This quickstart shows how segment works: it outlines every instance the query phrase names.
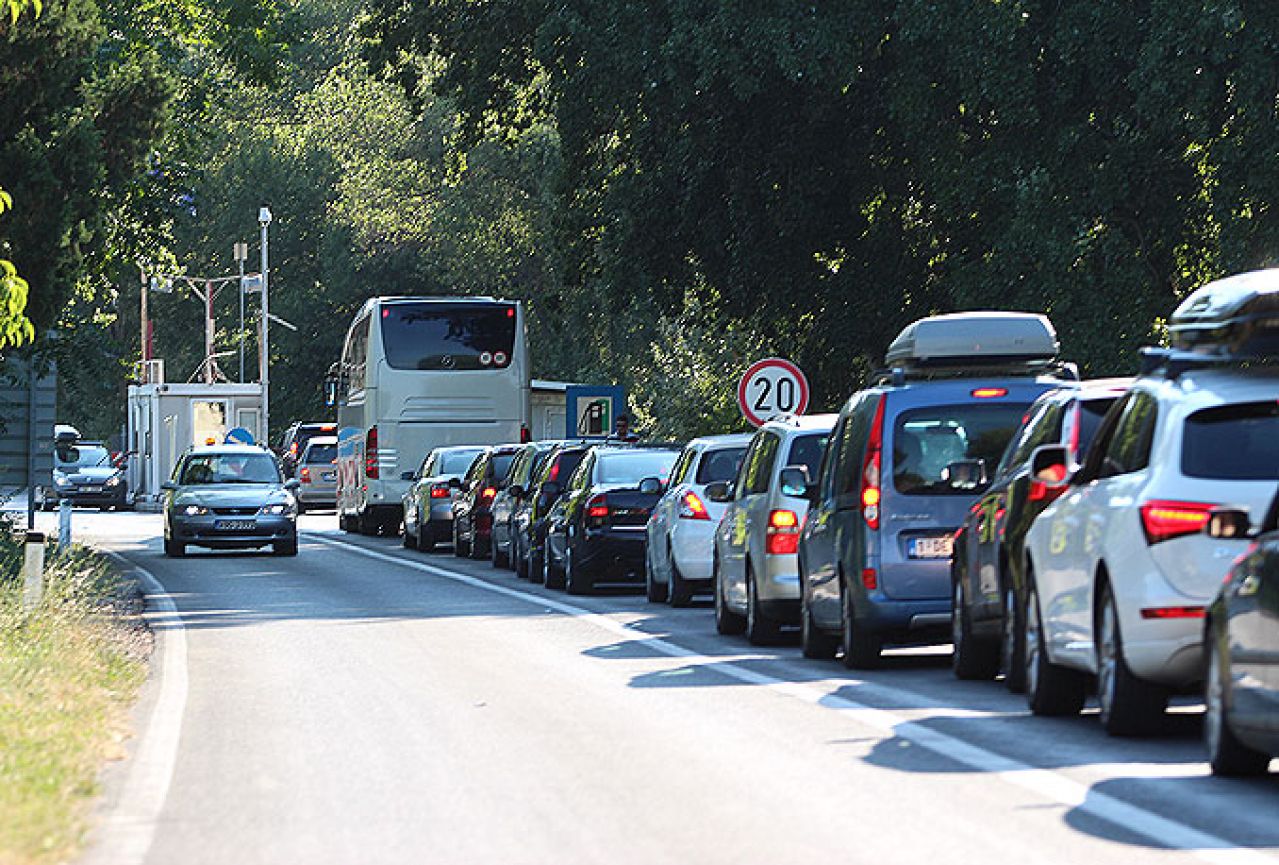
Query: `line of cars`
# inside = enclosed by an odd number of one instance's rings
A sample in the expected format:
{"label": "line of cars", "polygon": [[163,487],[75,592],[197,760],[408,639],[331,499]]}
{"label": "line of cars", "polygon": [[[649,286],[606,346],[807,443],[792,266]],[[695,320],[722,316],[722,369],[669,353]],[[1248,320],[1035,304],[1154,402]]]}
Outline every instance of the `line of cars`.
{"label": "line of cars", "polygon": [[[1138,377],[1081,381],[1073,366],[1061,361],[1055,332],[1045,316],[1020,313],[966,313],[925,318],[907,327],[889,348],[884,369],[835,414],[774,418],[750,435],[710,436],[679,447],[561,442],[436,451],[428,457],[405,500],[405,545],[427,547],[451,534],[457,555],[485,556],[547,586],[583,593],[604,580],[643,585],[648,599],[684,606],[700,591],[712,594],[716,629],[766,645],[797,625],[806,658],[840,658],[848,668],[874,667],[885,646],[952,641],[954,673],[963,679],[1001,679],[1039,715],[1077,714],[1095,693],[1102,726],[1113,735],[1138,735],[1157,730],[1171,695],[1206,690],[1205,739],[1214,771],[1224,774],[1264,773],[1279,744],[1279,369],[1279,270],[1211,282],[1190,295],[1170,318],[1171,349],[1146,349]],[[455,473],[441,470],[453,454]]]}

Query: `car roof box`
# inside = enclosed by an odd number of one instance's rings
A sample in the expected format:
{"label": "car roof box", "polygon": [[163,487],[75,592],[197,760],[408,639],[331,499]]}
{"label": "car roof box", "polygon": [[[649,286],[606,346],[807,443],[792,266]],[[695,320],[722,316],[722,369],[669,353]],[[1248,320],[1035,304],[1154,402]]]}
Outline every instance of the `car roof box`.
{"label": "car roof box", "polygon": [[1271,357],[1279,355],[1279,269],[1268,269],[1240,274],[1209,283],[1195,290],[1179,305],[1169,320],[1170,341],[1174,349],[1225,357]]}
{"label": "car roof box", "polygon": [[908,325],[889,346],[885,359],[888,366],[903,369],[951,367],[998,366],[1053,362],[1059,354],[1059,345],[1054,328],[1047,317],[1040,314],[998,311],[980,311],[931,316]]}

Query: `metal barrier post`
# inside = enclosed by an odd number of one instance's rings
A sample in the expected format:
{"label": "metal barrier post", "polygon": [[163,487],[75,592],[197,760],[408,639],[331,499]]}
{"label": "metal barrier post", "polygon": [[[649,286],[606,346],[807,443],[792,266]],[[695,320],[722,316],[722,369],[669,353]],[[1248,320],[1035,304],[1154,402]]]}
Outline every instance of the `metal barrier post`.
{"label": "metal barrier post", "polygon": [[43,576],[45,544],[45,536],[42,532],[27,531],[25,536],[23,574],[24,585],[22,602],[24,611],[30,612],[40,604],[43,593]]}
{"label": "metal barrier post", "polygon": [[59,501],[59,521],[58,548],[59,552],[65,552],[72,543],[72,509],[70,500],[64,497]]}

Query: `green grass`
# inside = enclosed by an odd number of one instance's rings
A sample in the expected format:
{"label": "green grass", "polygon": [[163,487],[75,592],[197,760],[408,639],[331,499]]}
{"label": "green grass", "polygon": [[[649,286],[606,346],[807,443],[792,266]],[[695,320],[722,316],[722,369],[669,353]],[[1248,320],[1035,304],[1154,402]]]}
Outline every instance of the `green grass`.
{"label": "green grass", "polygon": [[21,549],[11,540],[0,536],[0,865],[40,865],[68,860],[81,843],[97,787],[98,774],[106,760],[122,758],[128,730],[128,711],[145,676],[145,655],[149,642],[135,613],[132,596],[104,558],[82,548],[49,560],[46,569],[46,593],[42,606],[28,615],[21,610],[21,584],[16,575]]}

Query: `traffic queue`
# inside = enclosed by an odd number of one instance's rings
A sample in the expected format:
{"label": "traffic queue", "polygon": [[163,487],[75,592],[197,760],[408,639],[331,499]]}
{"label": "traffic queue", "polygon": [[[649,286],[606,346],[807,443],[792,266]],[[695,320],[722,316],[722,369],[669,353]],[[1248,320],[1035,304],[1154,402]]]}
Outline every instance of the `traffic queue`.
{"label": "traffic queue", "polygon": [[766,646],[797,626],[804,656],[862,669],[878,665],[884,647],[953,642],[953,673],[963,679],[1000,679],[1040,716],[1077,714],[1095,693],[1102,726],[1113,736],[1157,733],[1171,696],[1203,692],[1207,709],[1204,730],[1212,768],[1217,774],[1263,774],[1279,750],[1279,372],[1279,271],[1262,271],[1215,281],[1190,294],[1169,318],[1170,347],[1143,349],[1139,376],[1085,381],[1060,356],[1055,330],[1046,315],[976,311],[929,317],[907,326],[888,349],[883,368],[835,414],[768,417],[753,434],[708,435],[681,445],[581,440],[438,448],[426,456],[403,499],[403,545],[424,550],[450,542],[456,555],[483,558],[545,586],[584,594],[603,582],[642,585],[648,601],[687,607],[698,593],[712,595],[716,630]]}

